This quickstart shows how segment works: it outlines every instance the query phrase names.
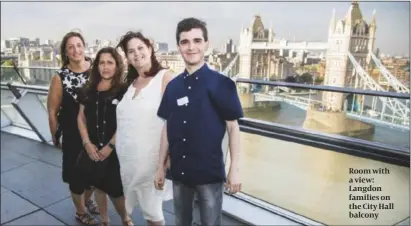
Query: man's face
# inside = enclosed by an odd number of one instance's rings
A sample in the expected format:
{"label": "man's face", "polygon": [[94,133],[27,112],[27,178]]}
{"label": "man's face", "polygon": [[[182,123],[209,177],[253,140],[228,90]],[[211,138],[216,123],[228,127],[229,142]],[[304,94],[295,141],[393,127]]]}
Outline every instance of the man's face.
{"label": "man's face", "polygon": [[208,41],[205,41],[204,39],[202,30],[198,28],[194,28],[189,31],[180,33],[180,40],[178,44],[178,49],[187,65],[196,65],[202,63],[204,60],[204,55],[208,48]]}

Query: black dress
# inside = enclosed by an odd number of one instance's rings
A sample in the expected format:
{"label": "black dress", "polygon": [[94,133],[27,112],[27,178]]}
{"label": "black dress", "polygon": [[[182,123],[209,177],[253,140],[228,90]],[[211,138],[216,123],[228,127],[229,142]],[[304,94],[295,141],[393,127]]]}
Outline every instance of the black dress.
{"label": "black dress", "polygon": [[[82,101],[85,107],[84,112],[86,118],[88,131],[90,140],[97,148],[99,150],[101,149],[109,143],[116,131],[116,108],[117,104],[121,99],[124,93],[123,88],[119,93],[113,96],[109,91],[98,91],[93,94],[95,95],[89,95],[86,100]],[[109,156],[103,161],[107,161],[104,171],[103,176],[96,176],[90,175],[91,185],[107,193],[111,197],[115,198],[123,196],[123,190],[121,178],[119,161],[115,150],[113,150]]]}
{"label": "black dress", "polygon": [[82,141],[77,124],[77,119],[79,108],[79,92],[80,90],[88,80],[89,70],[82,73],[73,72],[65,66],[58,71],[58,74],[62,82],[63,90],[63,97],[58,116],[58,129],[55,135],[58,141],[62,135],[62,149],[63,153],[62,176],[63,181],[69,184],[72,192],[76,194],[81,194],[88,186],[86,179],[82,176],[83,174],[77,170],[75,166],[78,155],[82,149]]}

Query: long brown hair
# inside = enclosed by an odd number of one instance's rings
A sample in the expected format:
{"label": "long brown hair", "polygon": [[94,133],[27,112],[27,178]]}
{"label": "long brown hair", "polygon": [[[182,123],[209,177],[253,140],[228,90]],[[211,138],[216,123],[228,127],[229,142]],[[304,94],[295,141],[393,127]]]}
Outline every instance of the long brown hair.
{"label": "long brown hair", "polygon": [[108,53],[114,58],[116,65],[116,69],[115,73],[111,82],[111,86],[109,90],[110,93],[108,97],[110,99],[116,96],[125,86],[123,80],[124,66],[122,58],[115,48],[111,47],[105,47],[100,49],[97,54],[92,66],[89,79],[85,85],[82,92],[83,96],[83,100],[92,100],[96,91],[97,91],[97,87],[101,80],[101,75],[99,71],[99,66],[101,55],[104,53]]}
{"label": "long brown hair", "polygon": [[[60,54],[62,62],[62,66],[67,66],[69,63],[69,58],[67,57],[66,50],[67,46],[66,46],[69,39],[73,37],[77,37],[81,40],[84,47],[85,47],[85,42],[83,37],[80,33],[72,31],[72,32],[67,33],[63,38],[60,47]],[[86,60],[90,60],[92,59],[88,59],[86,56]]]}
{"label": "long brown hair", "polygon": [[[160,70],[164,69],[158,61],[155,55],[154,47],[151,41],[147,38],[140,32],[135,32],[129,31],[121,38],[119,43],[116,48],[120,47],[124,53],[127,59],[127,46],[129,41],[134,38],[140,39],[147,47],[151,48],[151,67],[149,71],[144,73],[146,77],[147,76],[152,77],[156,75]],[[130,85],[139,75],[136,69],[130,64],[128,64],[128,71],[125,79],[127,84]]]}

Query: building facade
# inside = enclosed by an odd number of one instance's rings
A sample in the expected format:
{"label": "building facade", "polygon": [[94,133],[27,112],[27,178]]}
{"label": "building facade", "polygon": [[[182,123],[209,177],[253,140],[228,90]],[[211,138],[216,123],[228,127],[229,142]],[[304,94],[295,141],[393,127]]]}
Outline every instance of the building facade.
{"label": "building facade", "polygon": [[[315,42],[298,42],[281,39],[275,39],[275,34],[272,28],[266,28],[263,23],[261,16],[256,15],[249,27],[242,30],[240,34],[240,38],[238,47],[239,61],[239,77],[249,79],[253,79],[275,81],[283,80],[288,77],[295,75],[294,67],[298,62],[303,63],[307,55],[307,51],[311,49],[326,51],[327,43]],[[246,84],[241,84],[241,87],[245,89],[245,92],[249,91],[250,85]]]}

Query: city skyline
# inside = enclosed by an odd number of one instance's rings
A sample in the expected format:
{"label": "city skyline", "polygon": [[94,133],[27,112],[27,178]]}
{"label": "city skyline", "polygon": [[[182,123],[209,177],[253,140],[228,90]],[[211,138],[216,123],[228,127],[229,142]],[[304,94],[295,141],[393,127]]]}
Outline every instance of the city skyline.
{"label": "city skyline", "polygon": [[[198,2],[127,2],[72,2],[68,3],[50,2],[26,2],[22,3],[14,2],[1,2],[1,39],[6,39],[14,37],[25,37],[30,38],[37,37],[42,40],[49,39],[59,41],[66,32],[76,28],[80,29],[89,43],[96,39],[104,40],[108,39],[114,41],[128,30],[142,30],[144,34],[160,42],[168,42],[170,50],[176,50],[175,29],[178,21],[185,17],[193,16],[205,20],[208,26],[210,43],[213,48],[219,48],[229,39],[233,39],[234,43],[238,44],[241,28],[249,27],[253,18],[256,14],[261,16],[265,27],[272,27],[277,39],[284,38],[291,40],[295,39],[299,41],[327,41],[329,24],[332,14],[333,8],[335,8],[337,20],[343,19],[351,3],[347,2],[261,2],[257,3],[243,2],[214,2],[210,3]],[[369,23],[374,9],[376,10],[377,31],[376,36],[376,46],[381,52],[396,55],[409,55],[409,28],[410,2],[359,2],[364,19]]]}

